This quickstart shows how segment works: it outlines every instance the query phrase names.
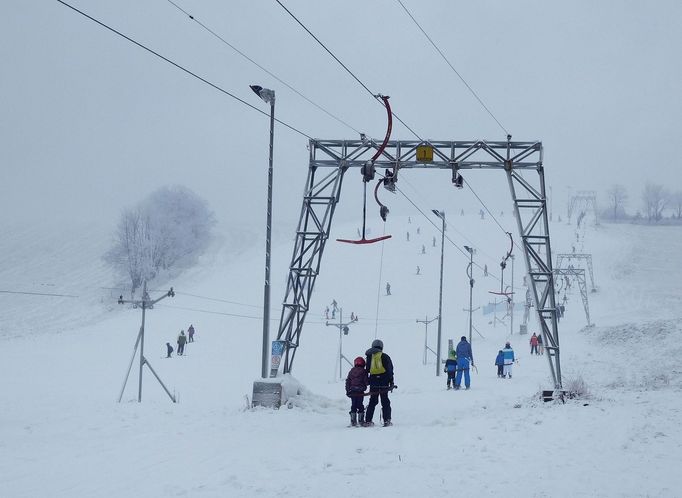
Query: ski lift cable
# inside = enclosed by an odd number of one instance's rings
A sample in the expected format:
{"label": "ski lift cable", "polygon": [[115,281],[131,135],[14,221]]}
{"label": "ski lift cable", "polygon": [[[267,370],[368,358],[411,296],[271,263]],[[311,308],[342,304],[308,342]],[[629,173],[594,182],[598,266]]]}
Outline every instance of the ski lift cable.
{"label": "ski lift cable", "polygon": [[291,85],[283,80],[247,55],[216,32],[178,4],[172,0],[167,0],[167,2],[186,15],[191,20],[198,24],[202,28],[242,57],[257,67],[315,107],[323,112],[333,119],[359,134],[361,133],[360,131],[340,118],[307,97]]}
{"label": "ski lift cable", "polygon": [[[383,106],[384,105],[378,93],[372,91],[328,48],[325,44],[302,23],[280,0],[274,0],[313,38],[313,39],[357,82],[371,95],[373,99]],[[392,116],[397,120],[419,140],[423,140],[418,134],[397,115],[392,111]]]}
{"label": "ski lift cable", "polygon": [[506,135],[510,135],[506,128],[504,127],[469,84],[457,70],[429,35],[422,27],[412,14],[407,8],[401,0],[396,0],[411,19],[450,68],[459,78],[466,87],[485,110],[490,115],[500,128],[504,131]]}
{"label": "ski lift cable", "polygon": [[[381,251],[379,272],[378,281],[377,293],[375,315],[375,328],[374,326],[375,340],[378,336],[378,329],[379,313],[380,299],[382,279],[383,266],[384,246],[384,240],[381,243]],[[383,225],[383,232],[385,236],[385,222]]]}
{"label": "ski lift cable", "polygon": [[[58,2],[97,24],[157,57],[213,88],[218,91],[236,100],[255,111],[269,118],[270,114],[247,102],[226,90],[168,58],[148,47],[119,31],[62,0],[55,0]],[[275,117],[274,121],[307,138],[312,140],[312,137],[291,125]]]}

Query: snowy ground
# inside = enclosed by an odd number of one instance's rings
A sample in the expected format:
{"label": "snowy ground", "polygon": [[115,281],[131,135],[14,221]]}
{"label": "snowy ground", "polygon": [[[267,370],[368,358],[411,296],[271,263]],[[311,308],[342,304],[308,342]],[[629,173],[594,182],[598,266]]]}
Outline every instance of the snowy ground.
{"label": "snowy ground", "polygon": [[[510,335],[508,327],[489,323],[493,315],[475,314],[474,354],[478,368],[469,391],[445,391],[445,376],[436,377],[433,355],[423,366],[424,326],[415,320],[437,315],[439,247],[432,247],[433,227],[415,212],[409,224],[406,217],[390,218],[385,230],[395,237],[381,246],[353,247],[329,242],[294,368],[295,376],[306,388],[290,410],[244,409],[260,370],[262,279],[262,243],[238,245],[226,229],[199,267],[173,281],[177,296],[163,301],[148,314],[145,356],[180,401],[173,405],[149,372],[145,370],[143,404],[136,403],[137,367],[133,368],[123,403],[116,403],[139,325],[140,311],[115,304],[115,281],[99,259],[108,242],[106,229],[70,225],[52,233],[5,227],[0,274],[5,289],[80,296],[66,297],[0,294],[0,377],[5,380],[0,396],[0,495],[9,497],[230,496],[434,496],[446,493],[471,496],[653,496],[679,496],[682,482],[676,472],[682,459],[681,380],[682,327],[679,323],[682,233],[679,229],[607,224],[581,231],[576,243],[575,227],[552,224],[554,252],[586,251],[593,254],[598,293],[589,295],[593,328],[587,328],[579,294],[573,289],[560,328],[564,383],[583,377],[592,396],[562,404],[542,403],[536,394],[551,385],[546,357],[529,356],[528,336]],[[338,371],[338,331],[325,326],[322,311],[332,299],[361,317],[343,341],[343,353],[352,360],[378,335],[395,364],[398,389],[392,396],[394,427],[347,428],[349,406]],[[447,244],[442,347],[465,333],[468,283],[464,274],[467,260]],[[451,229],[452,240],[480,247],[477,259],[495,273],[507,247],[502,232],[491,223],[473,215],[458,217],[452,228],[477,237],[463,242]],[[273,302],[281,302],[291,242],[287,236],[274,247]],[[519,356],[512,381],[495,378],[494,356],[508,338]],[[188,345],[186,357],[164,358],[164,345],[192,322],[197,330],[196,343]],[[476,271],[474,307],[486,304],[499,282]],[[355,226],[339,226],[333,236],[355,236]],[[521,284],[522,257],[516,259],[516,286]],[[436,321],[429,328],[429,345],[435,349]],[[393,296],[384,296],[385,281],[391,282]]]}

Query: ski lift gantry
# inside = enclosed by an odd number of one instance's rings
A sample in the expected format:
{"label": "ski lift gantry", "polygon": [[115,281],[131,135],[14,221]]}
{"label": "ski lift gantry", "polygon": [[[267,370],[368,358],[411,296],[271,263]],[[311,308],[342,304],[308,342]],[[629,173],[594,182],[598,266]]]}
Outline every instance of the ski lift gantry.
{"label": "ski lift gantry", "polygon": [[345,174],[350,169],[356,169],[360,181],[362,168],[384,144],[382,154],[373,162],[378,172],[385,168],[385,178],[392,179],[386,188],[399,181],[399,172],[404,169],[451,170],[453,185],[462,186],[461,170],[496,169],[506,173],[513,202],[530,284],[531,293],[546,344],[551,375],[556,389],[562,389],[557,318],[557,306],[555,298],[543,162],[543,147],[540,141],[513,142],[509,135],[506,141],[389,141],[385,144],[372,140],[333,140],[311,139],[309,143],[309,167],[277,336],[285,345],[281,367],[284,373],[291,373],[316,279],[320,273],[321,259],[330,234],[332,220],[340,195]]}

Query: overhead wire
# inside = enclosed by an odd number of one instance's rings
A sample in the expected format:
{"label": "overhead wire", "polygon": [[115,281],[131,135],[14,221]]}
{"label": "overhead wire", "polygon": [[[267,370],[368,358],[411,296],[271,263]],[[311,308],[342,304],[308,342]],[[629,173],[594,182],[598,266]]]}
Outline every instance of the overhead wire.
{"label": "overhead wire", "polygon": [[211,35],[230,48],[245,59],[250,62],[309,103],[326,114],[333,119],[359,134],[360,131],[345,121],[310,99],[288,83],[283,80],[263,66],[257,62],[224,38],[211,28],[201,21],[194,15],[183,8],[177,3],[172,0],[165,0],[183,13],[192,21],[196,23]]}
{"label": "overhead wire", "polygon": [[[247,102],[226,90],[179,64],[150,48],[119,31],[62,0],[55,0],[58,2],[99,25],[168,63],[195,78],[224,94],[236,100],[255,111],[268,117],[268,113]],[[274,117],[274,121],[307,138],[312,140],[312,137],[291,125]]]}
{"label": "overhead wire", "polygon": [[79,298],[79,295],[60,294],[56,293],[42,293],[36,292],[20,291],[0,290],[0,293],[7,294],[30,295],[39,296],[56,297]]}

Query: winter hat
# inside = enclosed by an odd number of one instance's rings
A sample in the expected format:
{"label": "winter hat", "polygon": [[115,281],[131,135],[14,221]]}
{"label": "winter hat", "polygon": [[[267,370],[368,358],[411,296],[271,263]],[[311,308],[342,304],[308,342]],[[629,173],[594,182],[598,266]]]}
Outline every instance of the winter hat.
{"label": "winter hat", "polygon": [[508,340],[505,345],[508,346],[510,346],[510,342]]}
{"label": "winter hat", "polygon": [[383,350],[383,343],[381,340],[377,339],[375,339],[372,343],[372,348],[376,348],[382,350]]}
{"label": "winter hat", "polygon": [[453,350],[452,349],[449,353],[448,357],[454,359],[456,356],[456,352]]}
{"label": "winter hat", "polygon": [[466,336],[461,336],[461,341],[466,341]]}
{"label": "winter hat", "polygon": [[354,361],[354,366],[359,367],[363,367],[367,364],[366,363],[364,358],[359,356],[360,357],[356,357]]}

